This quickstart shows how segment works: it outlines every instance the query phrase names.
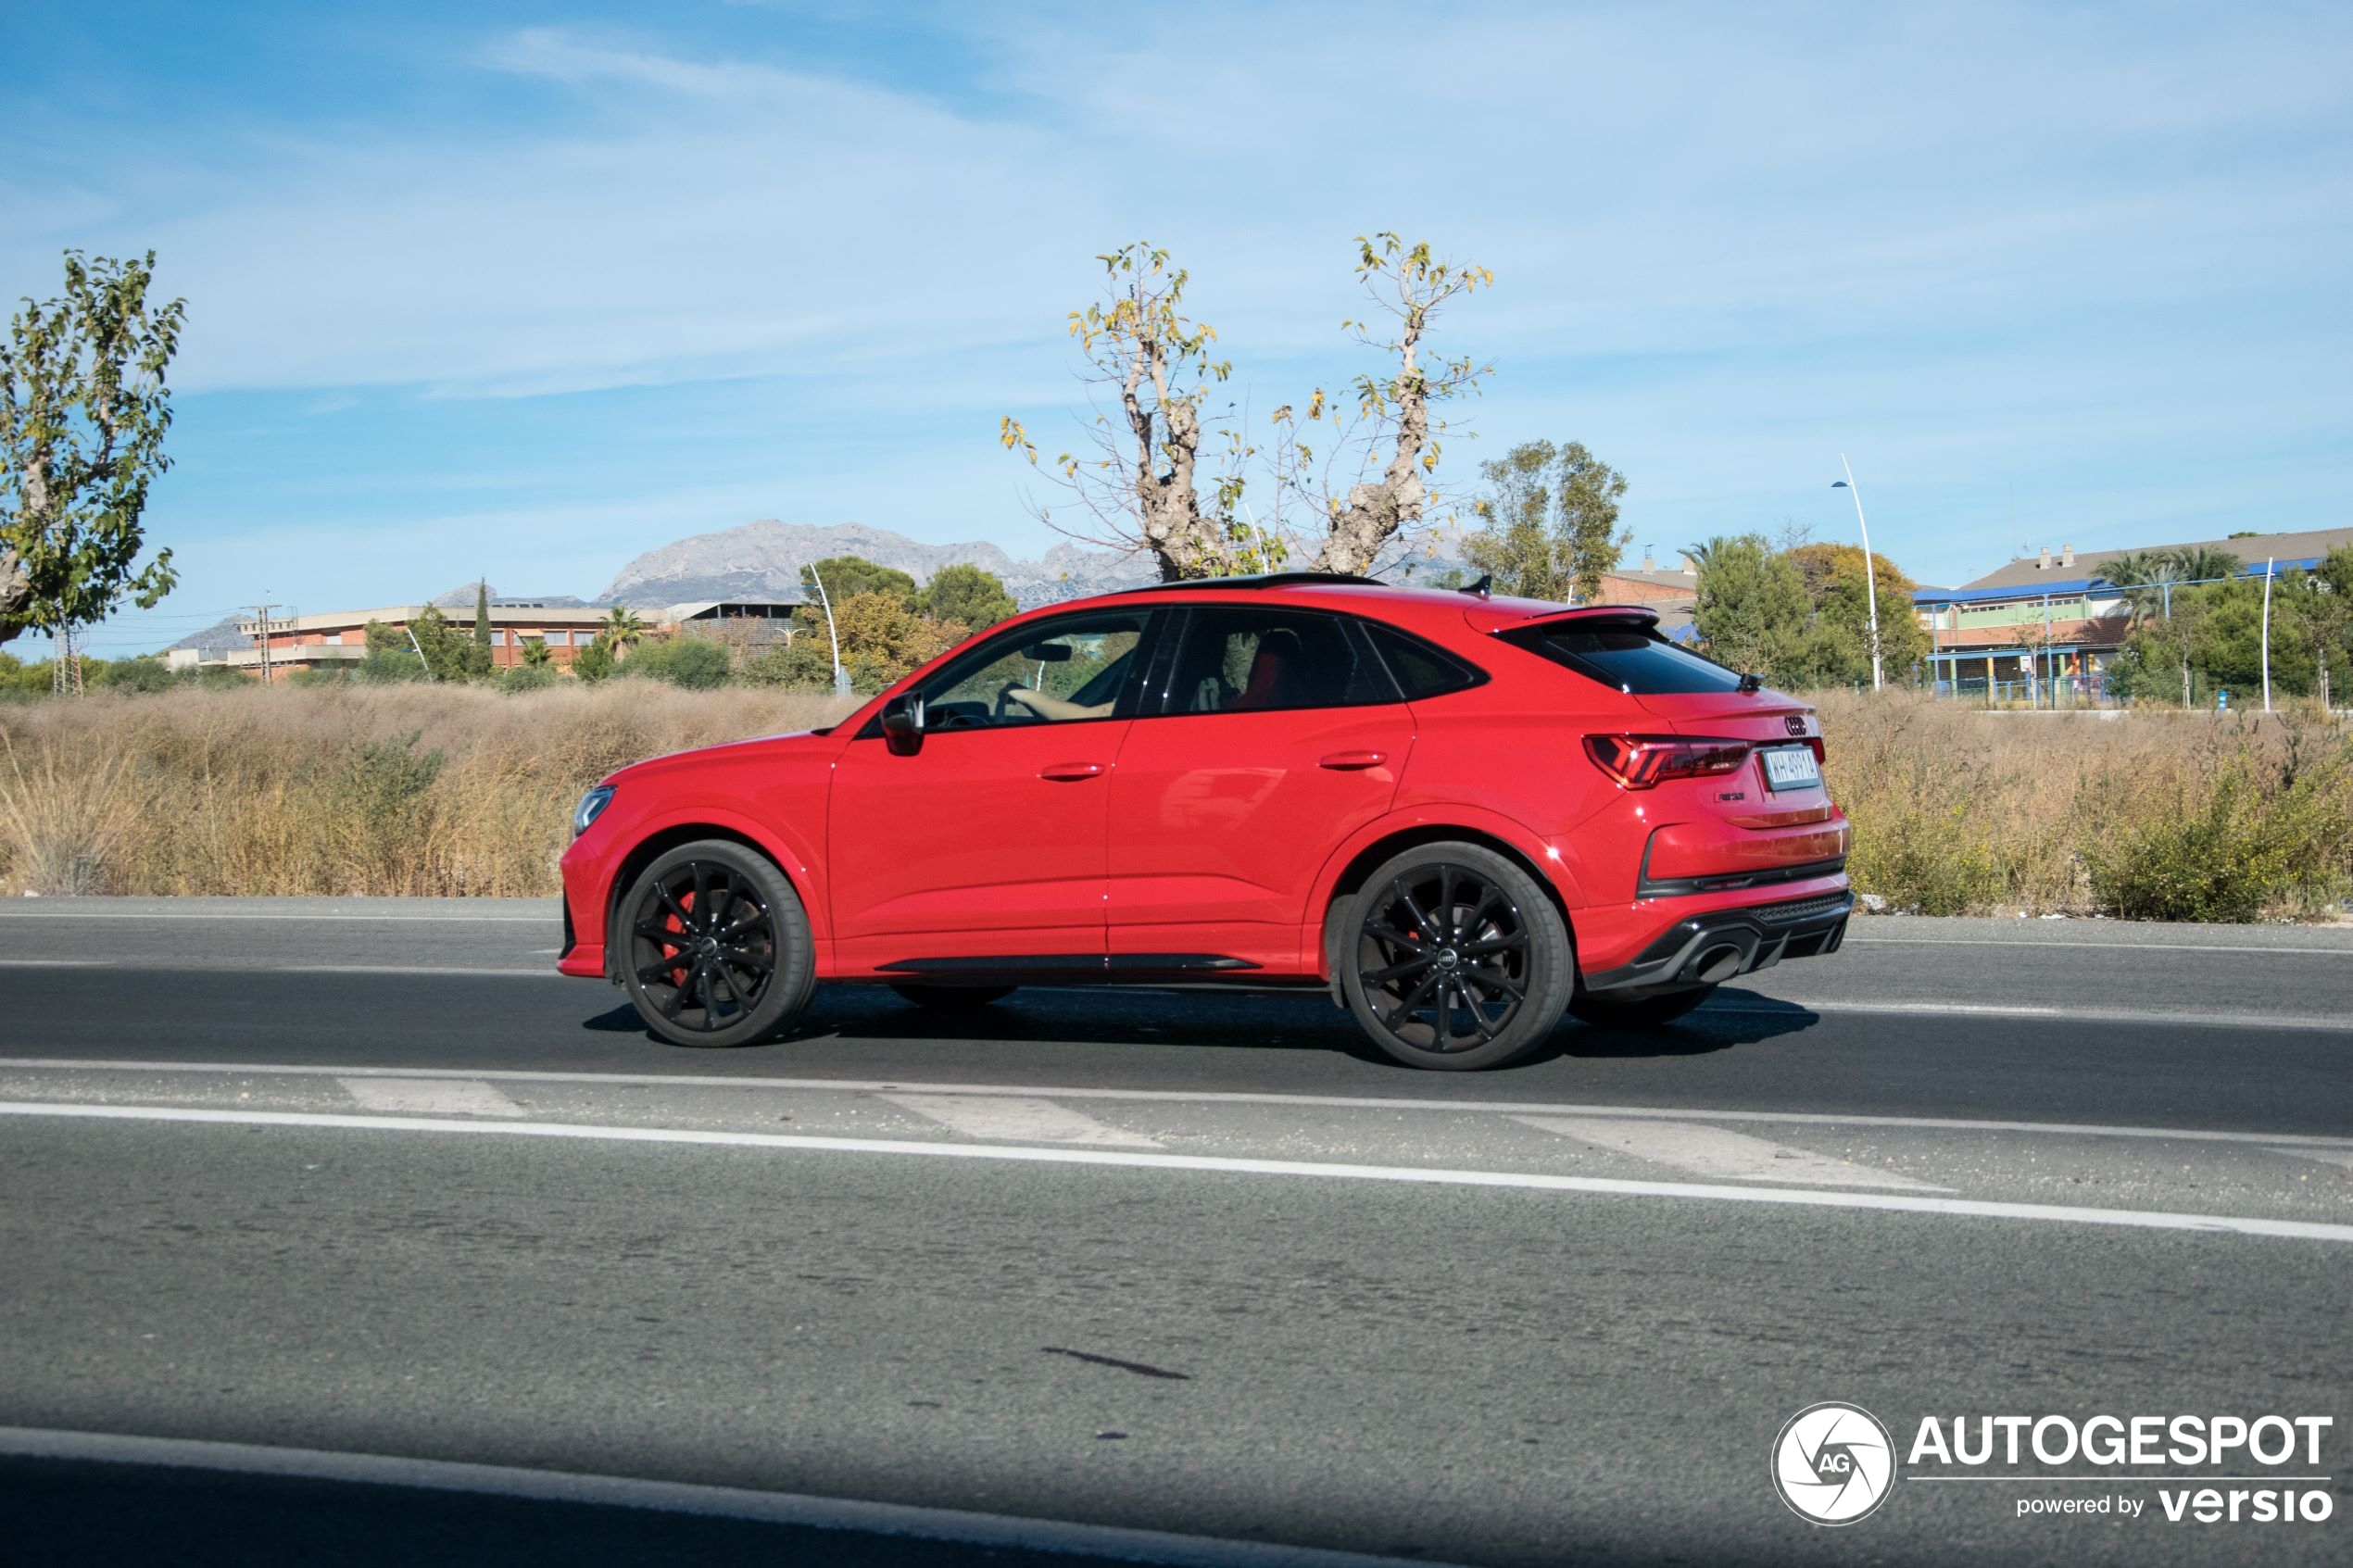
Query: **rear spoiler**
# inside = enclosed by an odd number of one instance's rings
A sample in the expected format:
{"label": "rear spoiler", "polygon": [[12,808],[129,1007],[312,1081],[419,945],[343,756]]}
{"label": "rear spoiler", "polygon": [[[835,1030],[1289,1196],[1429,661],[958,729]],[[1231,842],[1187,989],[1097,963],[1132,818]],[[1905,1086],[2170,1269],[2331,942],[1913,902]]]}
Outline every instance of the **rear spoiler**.
{"label": "rear spoiler", "polygon": [[1464,612],[1466,623],[1482,633],[1530,631],[1591,623],[1638,625],[1647,631],[1655,629],[1660,618],[1657,610],[1650,607],[1601,605],[1562,608],[1547,607],[1544,613],[1528,614],[1522,608],[1530,601],[1504,599],[1475,603]]}

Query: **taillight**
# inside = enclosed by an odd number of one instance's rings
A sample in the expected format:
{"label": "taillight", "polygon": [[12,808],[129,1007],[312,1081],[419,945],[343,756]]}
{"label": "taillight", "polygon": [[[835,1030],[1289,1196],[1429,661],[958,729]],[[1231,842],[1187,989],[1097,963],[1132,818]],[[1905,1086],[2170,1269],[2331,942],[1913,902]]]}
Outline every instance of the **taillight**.
{"label": "taillight", "polygon": [[1748,741],[1695,737],[1597,734],[1585,737],[1585,747],[1595,764],[1625,789],[1647,789],[1667,780],[1726,774],[1740,769],[1753,748]]}

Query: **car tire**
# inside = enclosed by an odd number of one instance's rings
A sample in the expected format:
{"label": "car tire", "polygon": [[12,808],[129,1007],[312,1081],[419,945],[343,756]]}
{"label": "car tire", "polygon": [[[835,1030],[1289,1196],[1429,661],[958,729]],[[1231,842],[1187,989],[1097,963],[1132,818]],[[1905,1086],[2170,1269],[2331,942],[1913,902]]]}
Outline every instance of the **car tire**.
{"label": "car tire", "polygon": [[1683,1017],[1703,1004],[1717,987],[1704,985],[1635,999],[1613,998],[1605,994],[1581,993],[1570,1001],[1569,1010],[1583,1022],[1597,1027],[1618,1029],[1645,1029],[1662,1026]]}
{"label": "car tire", "polygon": [[755,1045],[774,1036],[805,1008],[814,988],[813,947],[805,909],[789,880],[769,858],[736,841],[705,839],[678,846],[657,858],[636,877],[615,909],[612,935],[622,981],[639,1016],[656,1035],[676,1046],[721,1048]]}
{"label": "car tire", "polygon": [[961,986],[916,984],[897,984],[889,988],[901,997],[924,1010],[949,1012],[972,1012],[998,1002],[1012,995],[1016,986]]}
{"label": "car tire", "polygon": [[1406,850],[1379,867],[1348,900],[1336,955],[1345,1003],[1374,1043],[1395,1060],[1416,1067],[1444,1071],[1473,1071],[1502,1066],[1538,1047],[1553,1034],[1574,988],[1574,953],[1566,922],[1536,879],[1507,857],[1469,842],[1439,842]]}

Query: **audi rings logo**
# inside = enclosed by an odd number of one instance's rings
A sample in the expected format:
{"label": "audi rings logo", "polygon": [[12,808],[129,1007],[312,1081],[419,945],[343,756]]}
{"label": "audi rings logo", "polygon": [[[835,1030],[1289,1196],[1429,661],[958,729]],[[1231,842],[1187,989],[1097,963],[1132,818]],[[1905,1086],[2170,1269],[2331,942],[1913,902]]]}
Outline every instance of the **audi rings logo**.
{"label": "audi rings logo", "polygon": [[1785,1504],[1811,1523],[1833,1526],[1853,1524],[1879,1509],[1892,1489],[1895,1470],[1894,1446],[1887,1428],[1869,1412],[1852,1404],[1831,1401],[1809,1406],[1785,1424],[1775,1442],[1772,1460],[1774,1485]]}

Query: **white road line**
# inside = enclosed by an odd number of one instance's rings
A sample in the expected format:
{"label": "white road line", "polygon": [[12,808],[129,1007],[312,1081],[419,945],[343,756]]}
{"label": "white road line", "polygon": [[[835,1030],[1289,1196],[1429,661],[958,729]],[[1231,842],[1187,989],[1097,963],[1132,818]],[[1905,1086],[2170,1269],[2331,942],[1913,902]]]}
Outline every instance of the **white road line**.
{"label": "white road line", "polygon": [[436,1114],[507,1117],[523,1114],[522,1107],[488,1082],[460,1079],[387,1079],[359,1076],[338,1078],[338,1083],[361,1107],[372,1110]]}
{"label": "white road line", "polygon": [[2284,1147],[2274,1144],[2270,1152],[2291,1158],[2324,1162],[2353,1170],[2353,1149]]}
{"label": "white road line", "polygon": [[177,921],[198,922],[261,922],[411,923],[525,923],[552,926],[560,921],[560,912],[552,906],[547,914],[513,915],[424,912],[391,913],[297,913],[191,910],[181,911],[69,909],[40,906],[25,907],[12,904],[0,907],[0,919],[22,918],[135,921],[141,922]]}
{"label": "white road line", "polygon": [[2353,1020],[2344,1015],[2253,1014],[2196,1014],[2155,1010],[1966,1003],[1933,1000],[1867,1001],[1793,998],[1760,999],[1766,1006],[1732,1001],[1713,1001],[1692,1016],[1693,1021],[1730,1016],[1788,1017],[1798,1010],[1828,1015],[2004,1018],[2091,1023],[2113,1023],[2242,1030],[2248,1029],[2312,1031],[2333,1033],[2353,1032]]}
{"label": "white road line", "polygon": [[2174,943],[2158,940],[2138,941],[2089,941],[2060,939],[2016,939],[1932,935],[1914,937],[1864,936],[1850,933],[1843,945],[1951,947],[1990,946],[1994,947],[2091,948],[2141,952],[2199,952],[2246,954],[2285,954],[2338,956],[2353,955],[2353,947],[2237,945]]}
{"label": "white road line", "polygon": [[571,979],[558,973],[552,965],[543,968],[376,965],[308,963],[240,966],[222,966],[241,971],[355,975],[377,974],[416,976],[480,976],[507,978]]}
{"label": "white road line", "polygon": [[1161,1147],[1156,1140],[1112,1126],[1044,1098],[1012,1097],[983,1098],[913,1094],[884,1094],[880,1098],[972,1137],[1055,1145],[1156,1148]]}
{"label": "white road line", "polygon": [[960,1511],[573,1473],[359,1453],[0,1426],[0,1454],[223,1473],[269,1475],[526,1499],[594,1507],[615,1507],[1092,1557],[1174,1568],[1405,1568],[1404,1560],[1290,1546]]}
{"label": "white road line", "polygon": [[1537,1173],[1359,1165],[1089,1148],[819,1137],[783,1135],[547,1123],[443,1121],[431,1118],[0,1101],[0,1115],[49,1118],[510,1136],[592,1141],[994,1160],[1639,1197],[2024,1221],[2353,1243],[2353,1224],[2174,1212],[2002,1202],[1914,1195],[1577,1177]]}
{"label": "white road line", "polygon": [[[1467,1099],[1352,1097],[1238,1091],[1196,1091],[837,1079],[606,1073],[469,1068],[468,1076],[504,1082],[871,1094],[890,1093],[1105,1100],[1206,1105],[1233,1104],[1479,1114],[1534,1114],[1837,1126],[1881,1126],[1957,1131],[2144,1138],[2353,1149],[2353,1139],[2328,1135],[2177,1129],[2128,1125],[1721,1109]],[[0,1070],[64,1071],[289,1076],[450,1077],[452,1069],[55,1058],[0,1058]]]}
{"label": "white road line", "polygon": [[1513,1119],[1532,1127],[1647,1161],[1669,1165],[1702,1177],[1723,1180],[1791,1182],[1809,1185],[1863,1186],[1944,1193],[1951,1189],[1730,1131],[1684,1123],[1611,1118],[1573,1118],[1521,1115]]}

